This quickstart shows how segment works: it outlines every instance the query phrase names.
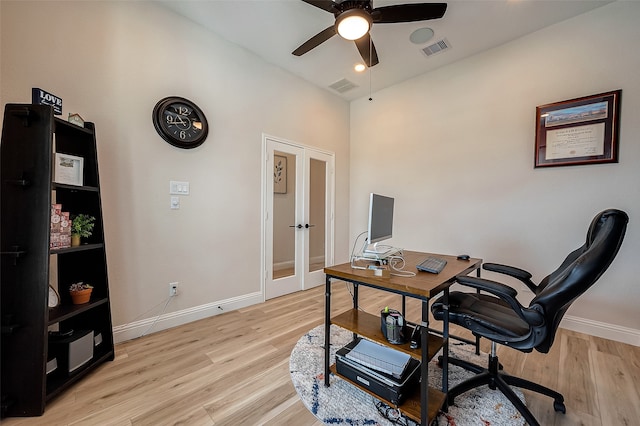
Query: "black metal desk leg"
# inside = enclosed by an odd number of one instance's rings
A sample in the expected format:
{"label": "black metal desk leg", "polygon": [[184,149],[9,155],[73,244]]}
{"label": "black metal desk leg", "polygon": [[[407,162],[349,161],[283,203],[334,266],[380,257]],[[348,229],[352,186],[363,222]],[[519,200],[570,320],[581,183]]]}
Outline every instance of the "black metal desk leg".
{"label": "black metal desk leg", "polygon": [[359,296],[358,292],[359,288],[358,284],[354,282],[353,285],[353,308],[357,310],[358,308],[358,302]]}
{"label": "black metal desk leg", "polygon": [[[358,290],[359,292],[359,286],[357,283],[353,282],[353,309],[356,310],[358,309],[358,305],[359,295]],[[357,332],[353,332],[352,336],[354,340],[358,337]]]}
{"label": "black metal desk leg", "polygon": [[421,344],[421,383],[420,390],[421,394],[420,398],[421,406],[421,425],[428,425],[428,365],[429,360],[428,353],[428,345],[429,311],[428,300],[422,300],[422,311]]}
{"label": "black metal desk leg", "polygon": [[324,371],[325,375],[325,387],[329,387],[330,383],[330,329],[331,321],[330,317],[331,311],[330,307],[331,291],[331,280],[327,275],[326,279],[325,300],[325,361],[324,359],[325,367]]}
{"label": "black metal desk leg", "polygon": [[443,346],[442,353],[443,351],[442,360],[442,392],[447,393],[448,391],[448,363],[449,341],[449,288],[444,289],[443,302],[445,313],[443,320]]}
{"label": "black metal desk leg", "polygon": [[[476,335],[475,338],[475,351],[476,355],[480,355],[480,339],[479,335]],[[481,276],[481,269],[479,266],[476,271],[476,274],[479,279]],[[480,290],[478,288],[477,293],[478,294],[480,294]]]}

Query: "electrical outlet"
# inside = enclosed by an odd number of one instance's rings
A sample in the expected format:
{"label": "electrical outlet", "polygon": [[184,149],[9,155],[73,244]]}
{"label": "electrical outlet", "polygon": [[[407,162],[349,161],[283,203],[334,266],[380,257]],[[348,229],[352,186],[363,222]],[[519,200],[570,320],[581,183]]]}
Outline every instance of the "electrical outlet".
{"label": "electrical outlet", "polygon": [[174,282],[169,284],[169,296],[172,297],[177,295],[178,293],[178,282]]}

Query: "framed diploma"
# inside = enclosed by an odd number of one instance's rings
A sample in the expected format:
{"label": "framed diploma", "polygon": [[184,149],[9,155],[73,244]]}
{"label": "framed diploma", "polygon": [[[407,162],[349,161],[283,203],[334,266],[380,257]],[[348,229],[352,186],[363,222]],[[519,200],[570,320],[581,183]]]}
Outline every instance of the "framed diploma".
{"label": "framed diploma", "polygon": [[83,186],[83,174],[84,158],[60,153],[55,153],[54,177],[54,181],[58,183],[80,186]]}
{"label": "framed diploma", "polygon": [[560,102],[536,107],[535,167],[560,166],[618,162],[618,144],[621,90],[614,91]]}

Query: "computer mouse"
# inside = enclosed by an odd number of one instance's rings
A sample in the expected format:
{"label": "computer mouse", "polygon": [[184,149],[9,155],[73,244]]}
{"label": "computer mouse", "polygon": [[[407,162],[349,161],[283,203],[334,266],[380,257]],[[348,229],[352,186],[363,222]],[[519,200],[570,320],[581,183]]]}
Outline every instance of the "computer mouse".
{"label": "computer mouse", "polygon": [[462,254],[457,256],[457,259],[462,260],[469,260],[470,258],[470,256],[466,254]]}

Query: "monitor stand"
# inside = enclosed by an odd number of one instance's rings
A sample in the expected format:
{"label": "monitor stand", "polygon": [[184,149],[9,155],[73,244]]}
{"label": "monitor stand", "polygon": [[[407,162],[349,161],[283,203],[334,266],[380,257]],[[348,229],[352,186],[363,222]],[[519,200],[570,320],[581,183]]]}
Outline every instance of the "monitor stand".
{"label": "monitor stand", "polygon": [[386,246],[378,247],[377,243],[367,246],[363,251],[361,256],[363,259],[376,260],[384,260],[389,257],[395,255],[401,254],[402,250],[391,246]]}

